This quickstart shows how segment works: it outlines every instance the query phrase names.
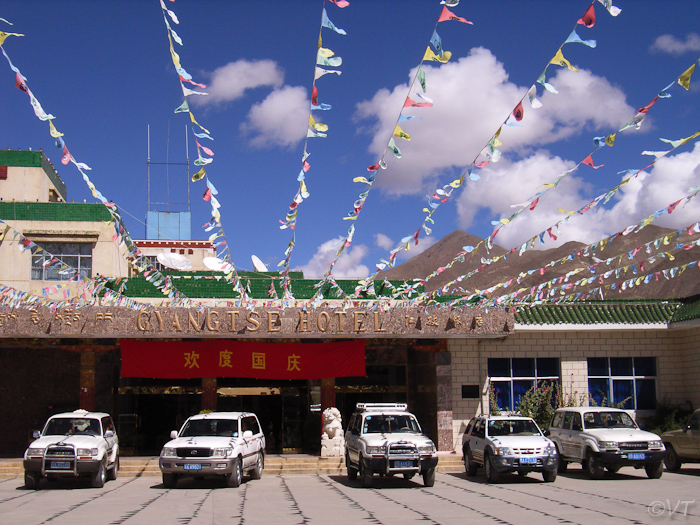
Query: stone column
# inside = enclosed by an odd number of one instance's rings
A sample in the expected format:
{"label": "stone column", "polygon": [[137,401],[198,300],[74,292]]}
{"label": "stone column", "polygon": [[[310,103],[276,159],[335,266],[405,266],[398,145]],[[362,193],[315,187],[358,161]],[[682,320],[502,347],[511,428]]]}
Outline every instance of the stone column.
{"label": "stone column", "polygon": [[438,441],[436,445],[439,451],[454,451],[453,439],[452,394],[451,357],[450,352],[445,351],[436,353],[437,402]]}
{"label": "stone column", "polygon": [[217,411],[217,378],[202,378],[202,410],[206,410]]}
{"label": "stone column", "polygon": [[93,347],[81,347],[80,352],[80,392],[79,396],[80,408],[90,411],[95,411],[95,405],[96,371],[96,354]]}

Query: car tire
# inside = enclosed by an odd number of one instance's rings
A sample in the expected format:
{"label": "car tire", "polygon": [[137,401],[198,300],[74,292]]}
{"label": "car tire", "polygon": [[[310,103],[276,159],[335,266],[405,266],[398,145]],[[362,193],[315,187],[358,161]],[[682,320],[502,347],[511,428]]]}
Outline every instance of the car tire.
{"label": "car tire", "polygon": [[39,490],[40,481],[41,477],[39,472],[29,472],[25,471],[24,476],[24,485],[26,489],[31,490]]}
{"label": "car tire", "polygon": [[495,483],[499,481],[500,474],[494,467],[491,458],[491,454],[486,454],[484,458],[484,467],[487,481],[490,483]]}
{"label": "car tire", "polygon": [[471,452],[469,447],[467,447],[464,452],[463,457],[465,468],[466,476],[471,477],[475,476],[477,472],[478,465],[474,463],[471,457]]}
{"label": "car tire", "polygon": [[423,473],[423,479],[425,488],[426,487],[433,487],[435,483],[436,468],[431,468]]}
{"label": "car tire", "polygon": [[118,476],[119,464],[119,455],[117,454],[115,461],[111,469],[108,470],[107,475],[107,479],[110,480],[116,480]]}
{"label": "car tire", "polygon": [[645,465],[645,470],[649,479],[660,479],[663,473],[664,466],[663,462],[658,462]]}
{"label": "car tire", "polygon": [[362,487],[367,488],[372,487],[373,476],[373,472],[365,468],[362,456],[360,456],[359,461],[359,472],[361,479],[361,483]]}
{"label": "car tire", "polygon": [[250,471],[250,476],[252,480],[257,480],[261,479],[264,468],[264,456],[263,452],[259,452],[258,455],[256,467]]}
{"label": "car tire", "polygon": [[593,454],[589,449],[587,456],[587,460],[586,458],[585,468],[588,474],[591,479],[602,479],[604,475],[605,470],[604,466]]}
{"label": "car tire", "polygon": [[676,472],[680,471],[682,465],[682,461],[671,444],[666,443],[665,445],[667,450],[664,460],[665,465],[667,470],[672,472]]}
{"label": "car tire", "polygon": [[349,480],[352,481],[356,480],[357,478],[358,473],[358,469],[353,466],[352,465],[349,458],[349,454],[346,452],[345,460],[346,464],[347,474]]}
{"label": "car tire", "polygon": [[240,486],[242,482],[243,473],[242,466],[242,459],[243,458],[239,457],[235,459],[232,471],[231,473],[225,475],[226,483],[228,487],[236,488]]}
{"label": "car tire", "polygon": [[558,458],[558,468],[557,466],[558,473],[564,473],[567,471],[568,467],[568,461],[564,460],[560,449],[558,445],[556,445],[557,452]]}
{"label": "car tire", "polygon": [[542,473],[544,482],[550,483],[555,481],[557,476],[557,470],[544,470]]}
{"label": "car tire", "polygon": [[178,479],[176,474],[164,473],[162,475],[163,486],[166,488],[171,489],[176,487],[177,483],[177,479]]}
{"label": "car tire", "polygon": [[106,481],[107,476],[106,467],[106,459],[103,459],[100,464],[97,470],[92,475],[91,480],[91,484],[93,488],[102,488]]}

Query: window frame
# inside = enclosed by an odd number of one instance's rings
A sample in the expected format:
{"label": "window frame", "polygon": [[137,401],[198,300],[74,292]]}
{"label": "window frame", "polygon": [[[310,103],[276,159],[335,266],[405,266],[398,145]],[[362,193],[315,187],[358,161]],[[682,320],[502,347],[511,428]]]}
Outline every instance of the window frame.
{"label": "window frame", "polygon": [[[658,358],[654,356],[627,356],[618,359],[620,359],[630,359],[632,364],[631,375],[617,374],[612,373],[614,368],[611,359],[617,359],[619,357],[591,357],[587,358],[587,383],[589,399],[589,406],[593,406],[592,401],[601,396],[598,393],[601,389],[596,389],[596,396],[591,390],[591,380],[607,380],[607,387],[606,385],[607,392],[602,392],[606,397],[609,406],[615,407],[623,400],[617,401],[615,398],[615,383],[620,384],[624,382],[631,382],[631,394],[630,398],[625,405],[619,408],[627,410],[655,410],[658,405]],[[653,406],[639,408],[638,395],[639,382],[643,382],[653,381]],[[607,366],[607,375],[590,375],[591,359],[605,359]],[[637,373],[637,367],[642,368],[642,363],[637,364],[636,359],[653,360],[653,370],[656,375],[646,375]],[[645,363],[644,367],[649,366]]]}
{"label": "window frame", "polygon": [[[516,397],[516,393],[514,389],[515,382],[531,381],[531,386],[538,386],[543,381],[549,381],[557,384],[561,384],[561,360],[557,357],[532,357],[520,358],[506,357],[504,358],[501,357],[497,358],[487,358],[487,373],[490,386],[493,388],[495,383],[508,383],[509,388],[508,397],[510,403],[509,407],[501,406],[499,396],[496,396],[496,400],[501,410],[510,411],[514,410],[522,395]],[[513,363],[513,359],[532,359],[532,368],[534,372],[534,376],[514,376]],[[538,359],[555,359],[557,362],[558,376],[544,375],[539,375]],[[491,376],[489,363],[493,360],[501,360],[507,358],[510,376]]]}
{"label": "window frame", "polygon": [[[65,282],[73,279],[78,275],[85,279],[92,278],[95,241],[51,240],[33,241],[41,249],[31,254],[30,281],[52,281]],[[57,269],[52,271],[48,262],[55,258],[63,263],[71,269],[63,274]],[[69,258],[77,258],[77,266],[64,261]],[[89,253],[80,253],[84,251],[89,251]],[[74,251],[78,253],[69,253]],[[73,247],[73,251],[69,247]]]}

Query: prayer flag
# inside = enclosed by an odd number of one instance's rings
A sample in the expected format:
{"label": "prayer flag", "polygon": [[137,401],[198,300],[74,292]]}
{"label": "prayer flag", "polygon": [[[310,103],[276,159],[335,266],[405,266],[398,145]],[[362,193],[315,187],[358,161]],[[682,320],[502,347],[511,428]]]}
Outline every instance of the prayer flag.
{"label": "prayer flag", "polygon": [[469,21],[464,18],[457,16],[448,9],[445,4],[439,18],[438,22],[446,21],[448,20],[452,20],[461,22],[473,25],[473,23]]}

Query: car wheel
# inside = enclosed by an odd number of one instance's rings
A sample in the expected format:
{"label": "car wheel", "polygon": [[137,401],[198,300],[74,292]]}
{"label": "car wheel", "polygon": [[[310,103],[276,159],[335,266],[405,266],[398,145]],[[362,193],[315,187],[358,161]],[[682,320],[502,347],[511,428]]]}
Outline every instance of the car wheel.
{"label": "car wheel", "polygon": [[423,475],[424,486],[429,487],[433,487],[435,483],[435,474],[436,476],[435,467],[424,472]]}
{"label": "car wheel", "polygon": [[361,478],[361,483],[362,487],[368,488],[372,486],[373,476],[373,472],[365,468],[362,456],[360,456],[359,463],[359,471]]}
{"label": "car wheel", "polygon": [[557,470],[546,470],[542,472],[543,478],[544,481],[550,483],[555,481],[557,476]]}
{"label": "car wheel", "polygon": [[232,472],[226,475],[225,476],[227,486],[235,488],[240,486],[242,482],[243,473],[242,468],[242,461],[241,456],[235,459],[233,467]]}
{"label": "car wheel", "polygon": [[119,455],[117,455],[114,463],[111,469],[108,470],[107,475],[107,479],[110,480],[116,480],[118,476],[119,464]]}
{"label": "car wheel", "polygon": [[664,467],[663,462],[656,462],[658,463],[653,463],[645,465],[645,469],[647,476],[651,479],[658,479],[662,477]]}
{"label": "car wheel", "polygon": [[490,483],[496,483],[500,476],[499,472],[494,468],[491,458],[490,454],[486,454],[484,458],[484,467],[487,480]]}
{"label": "car wheel", "polygon": [[557,466],[558,473],[563,473],[567,471],[568,466],[568,462],[564,460],[558,445],[556,446],[558,458],[558,468]]}
{"label": "car wheel", "polygon": [[250,471],[250,475],[251,479],[256,480],[261,479],[264,467],[264,454],[261,452],[259,452],[257,460],[257,464],[254,469]]}
{"label": "car wheel", "polygon": [[103,487],[106,481],[106,459],[103,459],[100,464],[97,471],[92,474],[91,483],[92,481],[92,487],[99,488]]}
{"label": "car wheel", "polygon": [[353,466],[352,465],[349,458],[349,454],[346,452],[345,460],[346,464],[347,472],[348,479],[352,481],[356,479],[357,478],[358,470]]}
{"label": "car wheel", "polygon": [[403,475],[404,479],[409,480],[413,478],[415,476],[415,472],[404,472]]}
{"label": "car wheel", "polygon": [[466,448],[463,455],[464,462],[466,474],[467,476],[472,477],[476,475],[477,471],[478,465],[474,463],[471,457],[471,453],[470,448]]}
{"label": "car wheel", "polygon": [[29,472],[25,471],[24,476],[24,484],[26,489],[33,490],[38,490],[39,488],[41,476],[40,476],[39,472]]}
{"label": "car wheel", "polygon": [[668,470],[672,472],[677,472],[681,469],[682,463],[680,459],[675,450],[671,444],[665,444],[667,451],[664,460],[665,465]]}
{"label": "car wheel", "polygon": [[177,481],[177,476],[178,475],[174,474],[163,473],[162,477],[163,481],[163,486],[170,489],[176,487]]}
{"label": "car wheel", "polygon": [[591,479],[603,479],[605,469],[601,462],[589,451],[587,456],[586,465],[585,467]]}

